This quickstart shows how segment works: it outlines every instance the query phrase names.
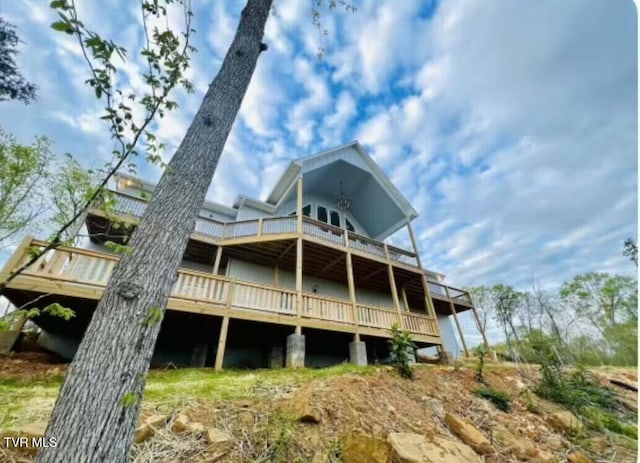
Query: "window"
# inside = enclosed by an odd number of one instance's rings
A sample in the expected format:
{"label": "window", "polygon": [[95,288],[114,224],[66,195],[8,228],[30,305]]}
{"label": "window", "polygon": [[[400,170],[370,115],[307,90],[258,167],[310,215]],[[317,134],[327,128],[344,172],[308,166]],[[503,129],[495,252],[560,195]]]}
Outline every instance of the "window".
{"label": "window", "polygon": [[[311,204],[307,204],[302,208],[302,212],[303,216],[311,217]],[[294,210],[288,214],[290,215],[288,216],[292,216],[296,215],[296,210]]]}
{"label": "window", "polygon": [[353,232],[355,232],[355,229],[351,222],[350,222],[348,218],[345,217],[345,225],[347,230]]}
{"label": "window", "polygon": [[330,213],[330,221],[331,225],[333,225],[337,227],[340,227],[340,215],[338,212],[331,210]]}
{"label": "window", "polygon": [[317,207],[317,220],[326,223],[328,223],[327,209],[323,206],[319,205]]}

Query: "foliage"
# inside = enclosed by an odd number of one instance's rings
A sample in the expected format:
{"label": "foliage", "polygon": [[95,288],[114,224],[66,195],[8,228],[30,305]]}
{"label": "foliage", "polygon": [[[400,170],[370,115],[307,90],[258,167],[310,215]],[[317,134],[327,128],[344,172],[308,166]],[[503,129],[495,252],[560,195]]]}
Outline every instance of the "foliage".
{"label": "foliage", "polygon": [[53,157],[50,148],[51,142],[44,137],[36,138],[32,145],[20,145],[13,137],[0,129],[0,247],[15,235],[23,232],[27,226],[35,228],[34,220],[44,212],[47,207],[44,189]]}
{"label": "foliage", "polygon": [[[144,159],[148,162],[163,165],[161,156],[164,146],[157,138],[152,129],[152,124],[157,116],[162,118],[168,112],[177,108],[177,103],[169,97],[175,87],[183,87],[188,93],[193,92],[193,86],[184,75],[189,66],[190,54],[196,51],[189,41],[190,37],[195,31],[191,26],[190,0],[140,0],[141,21],[144,33],[143,45],[138,52],[148,66],[142,77],[147,90],[137,95],[128,87],[127,79],[117,79],[119,66],[125,63],[127,52],[123,47],[89,29],[79,18],[75,3],[71,0],[54,0],[49,4],[56,12],[59,19],[50,26],[55,31],[74,36],[91,75],[86,82],[92,89],[97,99],[102,100],[105,108],[102,116],[115,143],[111,161],[97,171],[102,177],[88,193],[73,194],[73,208],[61,208],[55,216],[54,221],[58,227],[49,240],[48,245],[41,249],[4,281],[0,281],[0,294],[9,282],[32,264],[47,251],[56,248],[67,239],[86,210],[95,203],[108,204],[106,188],[108,182],[118,169],[125,168],[135,174],[136,164],[129,158],[139,156],[139,141],[144,141]],[[168,9],[172,4],[182,7],[184,19],[184,29],[180,31],[170,28],[168,18]],[[66,169],[70,175],[78,171],[69,163]],[[164,21],[166,28],[159,27]]]}
{"label": "foliage", "polygon": [[391,339],[388,341],[390,349],[390,354],[395,368],[402,378],[413,379],[413,372],[409,362],[410,360],[410,354],[416,347],[409,332],[404,330],[401,330],[395,322],[390,329]]}
{"label": "foliage", "polygon": [[485,387],[474,390],[474,394],[491,402],[499,409],[505,412],[509,412],[511,408],[511,399],[509,395],[501,391],[496,390],[490,387]]}
{"label": "foliage", "polygon": [[17,100],[24,102],[26,104],[36,99],[36,85],[27,81],[22,75],[15,62],[15,57],[18,52],[17,47],[21,41],[17,35],[15,26],[7,22],[4,18],[0,17],[0,101]]}
{"label": "foliage", "polygon": [[638,250],[637,245],[633,239],[627,238],[623,244],[623,256],[627,257],[638,267]]}
{"label": "foliage", "polygon": [[478,358],[478,362],[475,368],[476,373],[475,377],[478,382],[483,383],[485,382],[484,376],[483,372],[484,372],[485,359],[486,353],[486,349],[484,345],[480,345],[476,351]]}
{"label": "foliage", "polygon": [[67,321],[74,317],[75,317],[75,312],[71,309],[63,306],[57,302],[55,303],[49,304],[42,308],[32,307],[27,309],[23,308],[20,308],[0,318],[0,331],[5,331],[10,329],[16,321],[24,317],[28,319],[32,319],[41,315],[46,314],[50,316],[60,318]]}

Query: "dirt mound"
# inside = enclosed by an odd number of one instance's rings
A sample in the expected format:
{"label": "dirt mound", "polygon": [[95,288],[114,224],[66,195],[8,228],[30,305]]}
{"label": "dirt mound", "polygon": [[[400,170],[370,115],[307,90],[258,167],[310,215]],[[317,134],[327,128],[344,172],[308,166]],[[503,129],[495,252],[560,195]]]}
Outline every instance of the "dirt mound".
{"label": "dirt mound", "polygon": [[0,355],[0,380],[5,379],[13,379],[28,380],[41,377],[62,375],[66,372],[67,364],[61,359],[55,355],[43,352],[15,352],[7,355]]}

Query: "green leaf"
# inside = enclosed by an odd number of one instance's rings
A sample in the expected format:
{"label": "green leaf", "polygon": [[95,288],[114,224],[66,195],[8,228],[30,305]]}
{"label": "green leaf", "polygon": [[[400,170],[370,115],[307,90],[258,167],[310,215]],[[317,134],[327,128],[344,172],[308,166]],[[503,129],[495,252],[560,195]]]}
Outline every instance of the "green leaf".
{"label": "green leaf", "polygon": [[51,24],[51,28],[57,31],[67,32],[70,29],[72,29],[71,25],[67,22],[61,21],[57,21]]}

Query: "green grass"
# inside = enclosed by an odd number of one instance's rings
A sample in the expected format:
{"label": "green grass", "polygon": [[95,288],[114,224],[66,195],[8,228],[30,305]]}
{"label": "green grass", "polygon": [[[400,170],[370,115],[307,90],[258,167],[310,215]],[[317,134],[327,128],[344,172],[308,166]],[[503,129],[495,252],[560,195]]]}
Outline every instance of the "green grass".
{"label": "green grass", "polygon": [[505,412],[509,412],[511,408],[511,399],[509,395],[501,391],[496,390],[489,387],[485,387],[474,390],[474,394],[491,402],[499,409]]}
{"label": "green grass", "polygon": [[[195,369],[151,370],[148,376],[142,405],[171,409],[198,401],[235,400],[248,399],[275,388],[296,387],[309,381],[348,374],[371,375],[377,370],[375,366],[361,367],[349,364],[345,364],[328,368],[318,369],[304,368],[300,369],[242,370],[230,370],[216,373],[211,369]],[[60,375],[26,380],[17,378],[0,380],[0,428],[13,428],[32,423],[46,423],[64,378]]]}

